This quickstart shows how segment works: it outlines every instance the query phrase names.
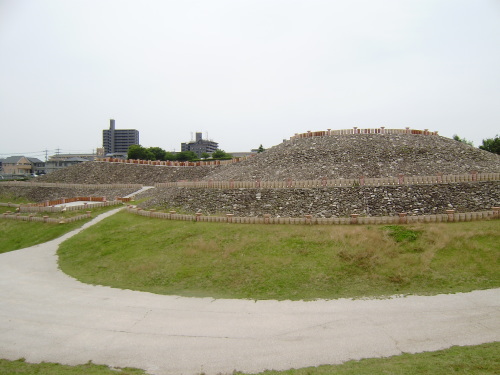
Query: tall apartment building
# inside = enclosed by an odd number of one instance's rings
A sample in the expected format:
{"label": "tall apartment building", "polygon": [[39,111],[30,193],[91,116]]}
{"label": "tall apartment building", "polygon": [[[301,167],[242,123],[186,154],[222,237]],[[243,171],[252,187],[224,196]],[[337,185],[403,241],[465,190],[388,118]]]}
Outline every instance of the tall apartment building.
{"label": "tall apartment building", "polygon": [[139,131],[134,129],[115,129],[115,120],[110,118],[110,126],[109,130],[103,130],[103,146],[105,154],[122,154],[126,155],[128,151],[129,146],[139,144]]}
{"label": "tall apartment building", "polygon": [[181,151],[192,151],[200,157],[202,153],[207,153],[211,154],[218,149],[218,143],[211,140],[206,140],[202,139],[202,133],[197,131],[196,136],[196,140],[184,143],[181,143]]}

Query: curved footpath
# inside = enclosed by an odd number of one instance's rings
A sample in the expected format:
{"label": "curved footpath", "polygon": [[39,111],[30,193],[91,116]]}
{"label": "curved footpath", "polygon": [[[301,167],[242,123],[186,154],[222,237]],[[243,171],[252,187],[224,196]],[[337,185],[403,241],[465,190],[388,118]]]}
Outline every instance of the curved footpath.
{"label": "curved footpath", "polygon": [[[78,229],[50,242],[21,250],[0,254],[0,358],[13,359],[24,357],[29,362],[47,361],[68,364],[81,364],[91,360],[95,363],[121,367],[130,366],[144,369],[153,374],[231,373],[234,369],[247,372],[257,372],[266,369],[283,369],[339,363],[352,359],[395,355],[404,352],[434,351],[456,345],[471,345],[500,340],[500,289],[428,297],[414,296],[381,300],[353,300],[345,299],[313,302],[225,300],[168,296],[83,284],[61,272],[57,266],[56,250],[60,243],[82,229]],[[98,217],[83,227],[87,227],[112,214],[115,210]]]}

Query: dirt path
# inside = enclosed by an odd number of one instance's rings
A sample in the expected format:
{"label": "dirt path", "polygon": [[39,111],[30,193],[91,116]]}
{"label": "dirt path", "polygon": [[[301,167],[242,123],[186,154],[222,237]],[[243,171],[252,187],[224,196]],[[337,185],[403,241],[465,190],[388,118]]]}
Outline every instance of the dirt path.
{"label": "dirt path", "polygon": [[[500,289],[427,297],[415,296],[382,300],[341,300],[306,302],[274,301],[222,300],[168,296],[82,284],[58,270],[56,252],[59,244],[80,230],[76,230],[48,243],[0,255],[0,358],[15,359],[23,357],[30,362],[48,361],[69,364],[80,364],[91,360],[95,363],[122,367],[129,366],[142,368],[153,374],[231,373],[235,369],[247,372],[338,363],[351,359],[386,356],[407,352],[433,351],[456,345],[469,345],[500,340]],[[117,210],[102,215],[83,227],[88,227]]]}

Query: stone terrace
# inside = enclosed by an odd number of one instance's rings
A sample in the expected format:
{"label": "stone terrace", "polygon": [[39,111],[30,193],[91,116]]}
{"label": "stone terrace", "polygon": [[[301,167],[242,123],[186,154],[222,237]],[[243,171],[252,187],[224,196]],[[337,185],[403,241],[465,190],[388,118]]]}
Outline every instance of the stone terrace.
{"label": "stone terrace", "polygon": [[352,214],[371,216],[396,215],[402,211],[412,215],[444,214],[448,209],[454,209],[458,212],[475,212],[489,209],[500,204],[500,183],[496,182],[390,186],[368,187],[312,188],[269,189],[213,189],[191,188],[159,188],[148,190],[136,198],[151,198],[142,204],[142,208],[178,209],[186,213],[201,212],[206,215],[218,215],[230,213],[240,216],[261,216],[265,214],[284,217],[302,217],[308,213],[316,217],[346,217]]}
{"label": "stone terrace", "polygon": [[155,166],[130,164],[99,162],[85,162],[55,172],[38,178],[36,181],[41,182],[53,182],[87,184],[103,184],[126,183],[149,185],[156,183],[186,180],[197,180],[201,179],[218,168],[218,166],[187,167],[177,167]]}
{"label": "stone terrace", "polygon": [[45,187],[35,186],[31,187],[21,186],[5,186],[0,183],[0,195],[15,198],[26,198],[33,202],[43,202],[47,200],[56,200],[64,197],[69,198],[82,196],[105,197],[110,201],[116,197],[123,197],[138,190],[134,188],[116,188],[112,189],[108,188],[71,188],[49,187]]}

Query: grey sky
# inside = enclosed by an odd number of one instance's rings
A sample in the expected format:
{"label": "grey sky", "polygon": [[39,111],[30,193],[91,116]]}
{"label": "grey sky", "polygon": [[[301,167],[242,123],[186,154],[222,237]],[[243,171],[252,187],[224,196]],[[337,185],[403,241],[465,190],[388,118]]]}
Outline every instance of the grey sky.
{"label": "grey sky", "polygon": [[447,137],[457,134],[470,140],[476,145],[500,132],[500,0],[194,0],[0,0],[0,158],[18,153],[41,157],[41,150],[90,151],[102,145],[102,130],[108,128],[110,118],[116,119],[116,128],[138,128],[142,146],[158,146],[170,151],[179,150],[181,142],[190,140],[192,132],[205,132],[226,151],[248,151],[259,146],[270,147],[298,132],[359,127],[413,128],[435,130]]}

